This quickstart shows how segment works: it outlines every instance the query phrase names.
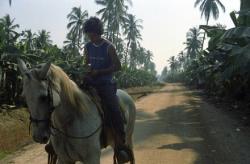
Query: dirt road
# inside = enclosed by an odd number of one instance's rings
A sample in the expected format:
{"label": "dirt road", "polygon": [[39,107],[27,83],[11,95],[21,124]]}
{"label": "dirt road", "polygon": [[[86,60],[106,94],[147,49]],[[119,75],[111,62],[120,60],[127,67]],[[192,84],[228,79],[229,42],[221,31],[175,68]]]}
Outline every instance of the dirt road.
{"label": "dirt road", "polygon": [[[141,99],[136,102],[137,110],[137,118],[134,138],[136,162],[138,164],[250,164],[250,133],[249,129],[240,126],[240,124],[222,111],[205,102],[192,91],[188,90],[180,84],[167,84],[161,92],[150,95]],[[25,164],[46,164],[46,156],[41,145],[33,144],[16,153],[15,155],[4,160],[2,163]],[[112,153],[109,149],[102,153],[102,160],[101,164],[112,164]]]}

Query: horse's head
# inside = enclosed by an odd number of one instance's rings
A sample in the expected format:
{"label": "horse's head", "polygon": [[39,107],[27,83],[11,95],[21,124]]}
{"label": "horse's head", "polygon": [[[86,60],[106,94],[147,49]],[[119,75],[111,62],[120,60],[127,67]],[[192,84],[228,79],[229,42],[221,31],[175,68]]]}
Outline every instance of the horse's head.
{"label": "horse's head", "polygon": [[[50,120],[52,109],[54,106],[53,98],[53,96],[54,98],[56,93],[52,89],[49,83],[49,79],[48,76],[51,65],[50,63],[37,65],[37,67],[29,70],[26,66],[26,65],[22,60],[18,60],[18,65],[23,77],[23,95],[27,103],[30,114],[30,118],[32,129],[32,133],[34,141],[41,143],[47,143],[48,140],[50,135]],[[56,97],[58,98],[59,96],[57,93]]]}

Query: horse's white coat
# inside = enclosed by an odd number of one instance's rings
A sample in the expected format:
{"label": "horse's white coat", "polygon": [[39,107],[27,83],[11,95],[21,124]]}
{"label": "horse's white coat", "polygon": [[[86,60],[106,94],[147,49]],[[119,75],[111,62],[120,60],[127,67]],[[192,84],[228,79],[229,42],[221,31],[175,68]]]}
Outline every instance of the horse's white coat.
{"label": "horse's white coat", "polygon": [[[65,133],[71,136],[81,137],[90,135],[92,133],[101,125],[101,119],[95,104],[91,100],[88,96],[84,93],[71,81],[70,82],[73,87],[84,103],[83,106],[87,109],[74,109],[77,107],[72,104],[63,91],[60,80],[60,77],[55,77],[59,79],[57,88],[52,87],[53,99],[53,103],[56,108],[51,116],[53,125]],[[100,137],[101,130],[97,131],[93,136],[83,139],[75,139],[68,137],[61,133],[55,130],[53,130],[54,135],[50,136],[53,145],[59,159],[58,164],[72,164],[78,161],[88,164],[100,164],[100,156],[101,152]],[[49,107],[46,101],[44,102],[40,100],[40,96],[47,96],[48,83],[42,79],[41,76],[47,76],[47,79],[50,79],[50,73],[48,68],[61,69],[53,65],[50,67],[46,64],[34,69],[30,70],[27,69],[23,61],[19,60],[19,67],[24,77],[23,93],[26,99],[32,117],[39,119],[49,117],[49,113],[48,111]],[[121,90],[118,90],[117,95],[119,99],[127,120],[126,131],[126,142],[132,149],[133,145],[132,140],[132,136],[134,128],[135,118],[135,106],[131,97],[125,92]],[[44,124],[42,123],[38,125],[32,125],[32,130],[34,141],[42,143],[43,138],[49,134],[49,128]],[[112,135],[109,133],[109,143],[112,147],[113,143]],[[30,77],[26,76],[28,71]]]}

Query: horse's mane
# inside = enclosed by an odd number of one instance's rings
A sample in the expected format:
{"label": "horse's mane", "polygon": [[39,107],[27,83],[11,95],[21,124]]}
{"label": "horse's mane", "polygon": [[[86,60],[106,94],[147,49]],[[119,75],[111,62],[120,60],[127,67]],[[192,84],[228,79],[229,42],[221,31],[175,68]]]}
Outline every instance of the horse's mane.
{"label": "horse's mane", "polygon": [[77,110],[84,111],[87,109],[86,106],[88,98],[88,96],[81,91],[78,87],[61,68],[53,64],[51,64],[49,72],[49,79],[51,82],[52,88],[56,90],[58,93],[62,93],[62,97],[63,95],[64,97],[73,108]]}

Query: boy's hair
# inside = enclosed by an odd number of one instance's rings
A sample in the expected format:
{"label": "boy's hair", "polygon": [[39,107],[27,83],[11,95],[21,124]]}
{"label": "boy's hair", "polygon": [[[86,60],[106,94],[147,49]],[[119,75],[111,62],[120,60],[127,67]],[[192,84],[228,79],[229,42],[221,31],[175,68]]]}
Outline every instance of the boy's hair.
{"label": "boy's hair", "polygon": [[104,31],[103,26],[103,24],[99,18],[95,17],[90,17],[84,24],[84,33],[95,33],[99,35],[102,35]]}

